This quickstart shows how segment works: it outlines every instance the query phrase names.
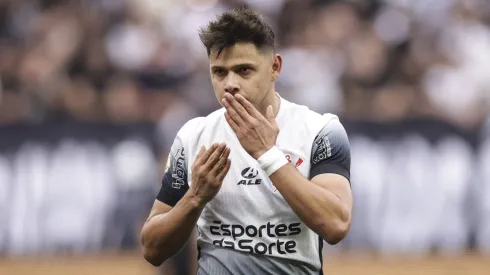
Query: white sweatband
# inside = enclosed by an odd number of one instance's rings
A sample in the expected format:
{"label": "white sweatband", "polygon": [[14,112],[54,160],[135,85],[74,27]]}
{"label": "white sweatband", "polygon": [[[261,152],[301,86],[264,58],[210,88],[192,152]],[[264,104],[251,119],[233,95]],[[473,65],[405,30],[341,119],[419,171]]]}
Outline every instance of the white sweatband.
{"label": "white sweatband", "polygon": [[258,161],[258,162],[261,167],[266,173],[269,176],[273,174],[275,172],[280,168],[288,163],[287,159],[286,159],[284,154],[280,151],[280,149],[275,146],[274,146],[256,160]]}

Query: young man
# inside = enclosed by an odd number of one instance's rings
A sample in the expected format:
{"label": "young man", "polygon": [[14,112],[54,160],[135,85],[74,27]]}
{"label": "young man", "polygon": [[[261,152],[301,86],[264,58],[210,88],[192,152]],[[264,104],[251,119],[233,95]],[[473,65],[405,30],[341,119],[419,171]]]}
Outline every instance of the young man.
{"label": "young man", "polygon": [[197,274],[322,274],[322,240],[335,245],[347,235],[351,220],[352,200],[350,185],[350,150],[346,132],[336,116],[330,114],[320,115],[303,106],[286,101],[276,93],[274,83],[281,71],[282,57],[274,52],[274,33],[259,15],[248,9],[240,9],[220,16],[199,33],[209,55],[211,80],[217,99],[225,107],[207,116],[192,119],[182,127],[173,143],[161,189],[142,231],[144,257],[156,267],[181,249],[197,224],[199,257]]}

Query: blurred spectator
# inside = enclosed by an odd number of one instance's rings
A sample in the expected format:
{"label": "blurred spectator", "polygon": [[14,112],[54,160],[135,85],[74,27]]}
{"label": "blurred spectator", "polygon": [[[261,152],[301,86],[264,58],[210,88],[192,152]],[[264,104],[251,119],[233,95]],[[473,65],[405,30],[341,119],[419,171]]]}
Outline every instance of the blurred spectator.
{"label": "blurred spectator", "polygon": [[[413,115],[437,117],[466,128],[476,127],[488,112],[489,82],[486,73],[490,56],[489,5],[484,1],[432,1],[430,6],[423,1],[291,1],[280,0],[264,3],[257,1],[242,1],[264,12],[274,27],[279,38],[279,52],[285,56],[284,71],[279,84],[285,97],[321,112],[329,111],[370,120],[399,120]],[[218,106],[211,100],[200,100],[212,97],[210,82],[201,74],[207,70],[206,56],[197,36],[197,30],[217,13],[239,5],[240,1],[107,1],[2,1],[0,9],[3,23],[0,34],[0,75],[4,88],[2,103],[9,100],[12,104],[1,104],[0,121],[47,120],[63,115],[87,120],[104,120],[133,123],[150,119],[144,115],[145,104],[120,105],[124,101],[140,101],[147,87],[138,85],[136,75],[149,71],[158,79],[184,79],[188,83],[199,81],[179,94],[194,97],[191,104],[203,114]],[[126,106],[131,115],[115,115],[115,110]],[[6,109],[13,104],[22,104],[13,114]],[[396,115],[388,106],[402,106]],[[113,88],[126,87],[115,96]]]}

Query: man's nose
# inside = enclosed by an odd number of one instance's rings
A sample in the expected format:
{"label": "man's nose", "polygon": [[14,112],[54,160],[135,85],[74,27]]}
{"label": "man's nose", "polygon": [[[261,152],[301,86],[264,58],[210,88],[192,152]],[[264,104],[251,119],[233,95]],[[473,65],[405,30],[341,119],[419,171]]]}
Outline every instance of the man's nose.
{"label": "man's nose", "polygon": [[225,92],[229,93],[233,95],[239,92],[240,88],[236,79],[232,74],[229,74],[226,79],[225,87],[224,88]]}

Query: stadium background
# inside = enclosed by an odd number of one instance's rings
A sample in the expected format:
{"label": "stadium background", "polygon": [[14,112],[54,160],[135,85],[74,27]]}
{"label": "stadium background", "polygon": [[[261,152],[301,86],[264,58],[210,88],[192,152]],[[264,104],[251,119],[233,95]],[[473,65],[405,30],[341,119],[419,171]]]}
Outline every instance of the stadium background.
{"label": "stadium background", "polygon": [[139,232],[158,190],[168,150],[178,129],[190,118],[209,113],[218,107],[208,78],[207,57],[196,32],[218,13],[245,3],[262,12],[276,31],[279,52],[284,56],[284,68],[276,89],[286,99],[310,106],[314,111],[338,113],[350,136],[352,155],[352,184],[355,203],[352,228],[347,238],[338,246],[324,248],[326,274],[489,274],[490,265],[490,2],[483,0],[388,0],[381,1],[246,0],[1,0],[0,9],[0,274],[185,274],[195,268],[195,247],[192,241],[186,249],[158,270],[145,263],[140,255]]}

